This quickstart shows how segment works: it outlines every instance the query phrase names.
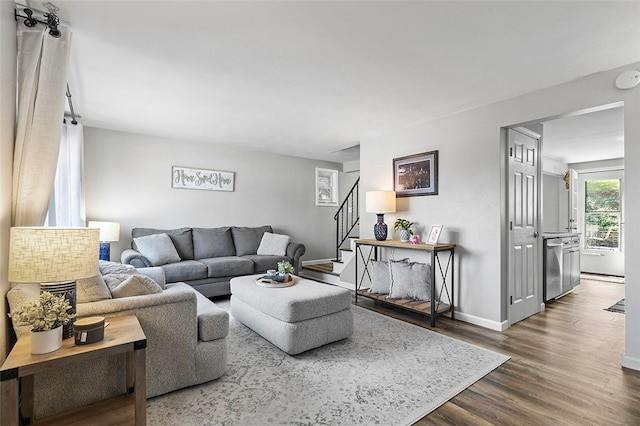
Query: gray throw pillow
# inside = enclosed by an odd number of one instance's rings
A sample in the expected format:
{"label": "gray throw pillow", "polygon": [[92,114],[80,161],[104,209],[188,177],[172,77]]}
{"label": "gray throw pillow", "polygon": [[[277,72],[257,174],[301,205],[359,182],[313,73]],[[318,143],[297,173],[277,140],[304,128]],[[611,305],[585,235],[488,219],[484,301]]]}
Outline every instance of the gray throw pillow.
{"label": "gray throw pillow", "polygon": [[162,289],[155,281],[150,278],[140,274],[126,275],[128,274],[111,274],[103,276],[110,290],[113,298],[117,298],[146,295],[157,293],[161,293]]}
{"label": "gray throw pillow", "polygon": [[257,250],[257,255],[268,255],[285,256],[287,247],[290,241],[290,237],[286,235],[274,234],[269,232],[265,232],[262,237],[260,244]]}
{"label": "gray throw pillow", "polygon": [[270,225],[259,227],[231,227],[231,229],[237,257],[238,256],[257,254],[257,250],[264,233],[273,231]]}
{"label": "gray throw pillow", "polygon": [[391,280],[390,275],[389,266],[388,262],[384,261],[379,261],[371,260],[369,269],[371,272],[371,285],[369,292],[373,293],[382,294],[388,294],[391,286]]}
{"label": "gray throw pillow", "polygon": [[412,285],[413,299],[416,300],[429,301],[431,298],[431,266],[423,263],[414,263],[411,265],[412,279]]}
{"label": "gray throw pillow", "polygon": [[134,240],[132,244],[132,248],[139,251],[135,243],[135,239],[141,237],[156,234],[166,233],[171,239],[181,260],[194,260],[194,246],[191,228],[183,228],[165,230],[150,228],[133,228],[132,233],[132,237]]}
{"label": "gray throw pillow", "polygon": [[76,281],[76,291],[77,303],[85,303],[99,301],[113,298],[101,274],[99,274],[93,277],[84,279],[80,279]]}
{"label": "gray throw pillow", "polygon": [[398,261],[390,261],[389,264],[391,284],[388,297],[394,299],[413,299],[412,278],[411,264],[406,262]]}
{"label": "gray throw pillow", "polygon": [[192,228],[193,237],[194,259],[205,259],[218,257],[235,256],[235,251],[231,231],[229,227],[220,227],[216,228]]}
{"label": "gray throw pillow", "polygon": [[153,266],[157,266],[182,261],[179,256],[173,243],[168,235],[163,233],[164,234],[155,234],[137,238],[133,238],[139,252],[143,255],[151,262]]}

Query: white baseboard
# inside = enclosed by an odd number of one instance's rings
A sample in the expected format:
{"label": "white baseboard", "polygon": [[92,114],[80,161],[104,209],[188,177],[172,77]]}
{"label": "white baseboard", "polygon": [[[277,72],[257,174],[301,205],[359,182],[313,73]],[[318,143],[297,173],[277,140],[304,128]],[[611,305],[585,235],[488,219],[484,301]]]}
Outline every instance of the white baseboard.
{"label": "white baseboard", "polygon": [[459,312],[455,312],[455,319],[459,320],[493,330],[502,332],[508,328],[508,321],[499,322],[490,320],[472,315]]}
{"label": "white baseboard", "polygon": [[640,371],[640,360],[639,358],[631,357],[625,355],[622,359],[622,366],[631,369]]}

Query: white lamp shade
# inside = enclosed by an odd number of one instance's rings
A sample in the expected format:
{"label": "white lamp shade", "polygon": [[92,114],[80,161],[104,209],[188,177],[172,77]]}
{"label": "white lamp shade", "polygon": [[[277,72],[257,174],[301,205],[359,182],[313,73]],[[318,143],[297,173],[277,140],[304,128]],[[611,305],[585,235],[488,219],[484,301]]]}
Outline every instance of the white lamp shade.
{"label": "white lamp shade", "polygon": [[381,213],[396,212],[396,195],[395,191],[367,191],[366,194],[366,211],[372,213]]}
{"label": "white lamp shade", "polygon": [[100,229],[100,233],[99,242],[115,242],[119,241],[120,229],[120,224],[115,222],[89,221],[88,224],[88,228],[96,228]]}
{"label": "white lamp shade", "polygon": [[26,227],[13,227],[10,231],[10,238],[8,276],[8,281],[20,283],[43,283],[73,281],[98,275],[99,233],[98,229],[82,228]]}

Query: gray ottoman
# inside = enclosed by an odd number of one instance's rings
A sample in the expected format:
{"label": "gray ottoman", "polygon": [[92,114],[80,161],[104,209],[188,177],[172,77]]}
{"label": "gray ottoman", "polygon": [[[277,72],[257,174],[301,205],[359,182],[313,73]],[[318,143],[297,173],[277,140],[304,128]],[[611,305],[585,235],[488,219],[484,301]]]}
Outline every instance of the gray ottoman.
{"label": "gray ottoman", "polygon": [[345,289],[300,278],[294,286],[282,288],[267,288],[259,286],[254,282],[262,275],[235,277],[230,282],[231,293],[230,312],[233,317],[288,354],[294,355],[320,346],[346,338],[353,334],[353,316],[351,310],[351,292]]}

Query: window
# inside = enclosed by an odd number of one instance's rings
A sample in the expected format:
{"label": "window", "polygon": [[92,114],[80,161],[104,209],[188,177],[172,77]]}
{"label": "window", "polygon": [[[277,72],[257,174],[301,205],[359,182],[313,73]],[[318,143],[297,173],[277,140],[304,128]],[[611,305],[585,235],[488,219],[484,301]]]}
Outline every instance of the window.
{"label": "window", "polygon": [[587,249],[601,249],[620,250],[620,242],[621,202],[621,183],[620,179],[610,179],[606,180],[587,180],[585,183],[585,224],[584,235],[586,236],[585,245]]}

